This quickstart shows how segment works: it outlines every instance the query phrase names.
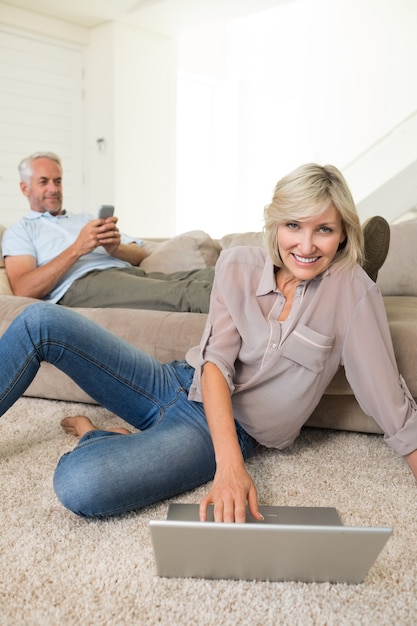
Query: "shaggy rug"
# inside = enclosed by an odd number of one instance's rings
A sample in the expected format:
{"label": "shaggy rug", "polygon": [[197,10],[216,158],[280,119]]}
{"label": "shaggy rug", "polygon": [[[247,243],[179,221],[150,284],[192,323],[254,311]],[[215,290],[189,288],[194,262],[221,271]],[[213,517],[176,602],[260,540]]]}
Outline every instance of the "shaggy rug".
{"label": "shaggy rug", "polygon": [[[58,422],[66,415],[84,413],[104,428],[123,424],[120,420],[99,406],[23,398],[0,420],[1,531],[0,538],[0,625],[36,626],[199,625],[203,626],[344,625],[415,625],[417,612],[417,485],[406,463],[386,446],[381,436],[313,429],[305,429],[295,444],[287,451],[261,450],[247,464],[258,488],[260,503],[302,506],[336,506],[345,525],[393,526],[394,533],[363,583],[359,585],[165,579],[156,576],[148,525],[149,519],[161,519],[166,516],[167,502],[116,518],[92,521],[79,518],[63,508],[55,497],[52,486],[53,471],[60,456],[75,446],[75,438],[63,432]],[[183,502],[198,502],[205,493],[207,486],[176,499]]]}

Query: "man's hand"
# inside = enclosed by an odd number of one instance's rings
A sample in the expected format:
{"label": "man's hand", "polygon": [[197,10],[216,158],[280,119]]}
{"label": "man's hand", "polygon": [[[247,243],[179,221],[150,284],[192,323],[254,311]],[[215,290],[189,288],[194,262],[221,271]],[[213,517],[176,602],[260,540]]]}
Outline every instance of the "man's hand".
{"label": "man's hand", "polygon": [[99,223],[97,227],[97,238],[98,244],[104,247],[108,254],[114,256],[121,243],[121,236],[117,226],[118,217],[110,217],[106,219],[93,220]]}
{"label": "man's hand", "polygon": [[149,253],[142,247],[133,242],[128,244],[121,243],[121,236],[117,225],[118,217],[108,217],[110,218],[93,220],[89,223],[92,229],[90,232],[95,241],[94,247],[102,246],[109,255],[129,263],[133,266],[138,266],[141,262]]}
{"label": "man's hand", "polygon": [[98,246],[103,246],[110,255],[114,254],[120,244],[120,234],[117,225],[117,217],[111,217],[106,219],[94,219],[89,221],[81,230],[76,240],[73,245],[75,251],[78,258],[87,254],[95,250]]}
{"label": "man's hand", "polygon": [[207,517],[207,507],[212,503],[214,510],[214,520],[217,522],[244,523],[246,519],[246,503],[248,503],[249,510],[251,514],[255,519],[262,520],[263,516],[259,513],[258,504],[257,491],[251,477],[243,464],[236,467],[228,466],[221,470],[217,470],[214,479],[212,487],[208,495],[200,502],[200,521],[206,521]]}

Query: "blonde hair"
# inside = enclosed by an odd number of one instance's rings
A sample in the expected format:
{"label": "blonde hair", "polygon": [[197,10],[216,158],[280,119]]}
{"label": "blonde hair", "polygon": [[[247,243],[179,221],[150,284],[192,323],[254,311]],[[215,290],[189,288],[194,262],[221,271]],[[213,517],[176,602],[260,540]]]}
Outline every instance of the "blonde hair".
{"label": "blonde hair", "polygon": [[364,245],[363,234],[358,214],[349,188],[341,172],[335,167],[331,165],[321,166],[310,162],[298,168],[277,182],[271,203],[264,208],[264,234],[266,246],[273,262],[278,268],[283,266],[279,253],[277,239],[278,226],[289,221],[298,221],[320,214],[331,205],[335,207],[342,219],[342,226],[346,234],[346,239],[340,246],[331,265],[353,266],[358,263],[362,264],[364,256]]}

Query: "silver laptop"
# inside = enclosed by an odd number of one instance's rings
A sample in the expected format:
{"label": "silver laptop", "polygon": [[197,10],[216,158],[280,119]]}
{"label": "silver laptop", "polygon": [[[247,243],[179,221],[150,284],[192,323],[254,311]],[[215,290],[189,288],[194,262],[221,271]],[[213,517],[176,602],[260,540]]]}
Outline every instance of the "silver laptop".
{"label": "silver laptop", "polygon": [[164,577],[187,577],[217,579],[358,583],[362,582],[392,533],[392,528],[374,527],[351,527],[343,525],[336,509],[331,507],[298,507],[264,506],[259,507],[265,521],[258,522],[247,512],[246,524],[218,523],[213,522],[213,510],[209,508],[208,522],[199,522],[199,504],[170,504],[166,520],[153,520],[149,523],[156,564],[157,575]]}

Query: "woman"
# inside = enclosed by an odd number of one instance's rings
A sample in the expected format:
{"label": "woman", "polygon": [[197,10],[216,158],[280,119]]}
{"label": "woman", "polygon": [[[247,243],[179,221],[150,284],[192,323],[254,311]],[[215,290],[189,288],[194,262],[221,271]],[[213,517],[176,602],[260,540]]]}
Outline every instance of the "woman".
{"label": "woman", "polygon": [[397,370],[383,302],[379,290],[359,264],[362,260],[363,235],[351,194],[340,172],[335,167],[310,164],[301,167],[277,183],[272,203],[265,208],[265,233],[267,248],[238,247],[223,252],[217,264],[207,324],[199,347],[191,349],[183,362],[162,364],[70,310],[42,303],[29,306],[13,323],[0,341],[0,362],[4,364],[0,389],[0,409],[2,413],[23,393],[35,375],[41,361],[49,361],[66,373],[98,402],[143,432],[126,435],[127,430],[100,431],[83,415],[63,420],[64,429],[81,437],[76,449],[60,459],[53,481],[57,496],[65,506],[81,516],[104,516],[134,510],[214,480],[200,507],[200,518],[205,521],[208,504],[213,504],[215,521],[244,522],[246,502],[254,518],[260,519],[256,488],[243,463],[259,444],[282,449],[292,444],[342,363],[359,404],[383,429],[387,443],[406,459],[417,477],[417,407]]}

